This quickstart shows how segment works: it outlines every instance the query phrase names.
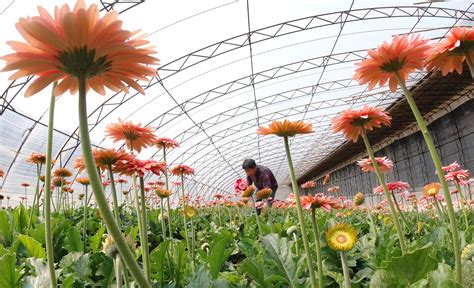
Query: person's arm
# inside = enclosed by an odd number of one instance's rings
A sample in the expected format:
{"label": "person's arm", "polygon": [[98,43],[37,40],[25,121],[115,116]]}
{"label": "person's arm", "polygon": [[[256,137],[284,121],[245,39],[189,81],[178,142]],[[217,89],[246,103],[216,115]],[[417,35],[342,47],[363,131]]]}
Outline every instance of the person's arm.
{"label": "person's arm", "polygon": [[253,184],[253,183],[250,177],[248,175],[247,178],[247,183],[249,186]]}

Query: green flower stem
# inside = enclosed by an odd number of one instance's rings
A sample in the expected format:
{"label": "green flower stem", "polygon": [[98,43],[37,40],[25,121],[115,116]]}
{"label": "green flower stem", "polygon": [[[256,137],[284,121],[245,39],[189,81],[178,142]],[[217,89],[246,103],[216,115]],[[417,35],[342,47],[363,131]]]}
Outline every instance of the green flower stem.
{"label": "green flower stem", "polygon": [[256,221],[259,232],[260,237],[264,237],[263,232],[261,228],[259,217],[256,207],[254,196],[252,195],[251,197],[252,201],[253,209],[256,219]]}
{"label": "green flower stem", "polygon": [[116,287],[118,288],[122,288],[122,269],[120,253],[115,256],[114,263],[115,272],[116,282]]}
{"label": "green flower stem", "polygon": [[170,197],[168,197],[166,198],[167,206],[168,222],[168,227],[170,235],[170,236],[168,237],[173,238],[172,227],[171,211],[170,198]]}
{"label": "green flower stem", "polygon": [[51,281],[51,285],[53,288],[57,287],[57,283],[54,264],[54,254],[52,238],[51,213],[51,173],[52,167],[51,163],[52,157],[53,130],[54,120],[54,115],[55,101],[54,90],[58,82],[54,82],[50,99],[49,116],[48,126],[47,145],[45,177],[45,193],[44,206],[45,228],[45,240],[46,246],[47,260]]}
{"label": "green flower stem", "polygon": [[83,203],[84,203],[83,206],[83,248],[84,254],[86,253],[87,235],[87,205],[88,189],[88,185],[85,185],[85,195]]}
{"label": "green flower stem", "polygon": [[[109,178],[111,183],[111,187],[112,197],[114,208],[113,210],[116,223],[119,228],[121,228],[120,221],[120,211],[115,183],[111,164],[108,164],[107,167],[109,174]],[[125,274],[126,276],[127,272],[121,270],[125,270],[123,266],[122,261],[119,254],[116,257],[116,267],[117,287],[122,287],[122,272],[124,276]]]}
{"label": "green flower stem", "polygon": [[323,287],[323,269],[321,253],[320,233],[318,227],[316,220],[316,209],[312,207],[311,212],[311,219],[313,228],[314,240],[315,238],[316,252],[317,260],[318,272],[319,276],[318,281],[319,287]]}
{"label": "green flower stem", "polygon": [[291,180],[293,192],[295,197],[297,211],[301,232],[303,242],[306,255],[306,258],[308,266],[309,273],[311,281],[312,288],[318,287],[322,288],[322,286],[318,286],[316,280],[312,259],[310,248],[305,226],[303,213],[295,174],[291,157],[289,145],[288,141],[288,137],[283,137],[285,146],[285,149],[287,157]]}
{"label": "green flower stem", "polygon": [[166,239],[166,229],[164,215],[164,203],[165,199],[164,198],[160,198],[160,208],[161,222],[162,228],[163,240]]}
{"label": "green flower stem", "polygon": [[109,177],[111,184],[112,197],[114,208],[113,210],[115,219],[117,226],[121,227],[120,226],[120,222],[119,207],[116,189],[112,168],[111,164],[108,164],[107,169],[108,167]]}
{"label": "green flower stem", "polygon": [[267,199],[267,210],[268,220],[270,225],[271,231],[272,233],[276,233],[275,230],[274,224],[273,222],[273,218],[271,212],[271,206],[268,205],[269,201]]}
{"label": "green flower stem", "polygon": [[374,238],[375,240],[377,237],[377,232],[374,220],[373,221],[373,216],[369,209],[367,209],[367,213],[369,217],[369,220],[370,228]]}
{"label": "green flower stem", "polygon": [[[97,172],[95,163],[92,152],[90,138],[88,129],[88,125],[86,95],[86,80],[85,76],[78,76],[79,96],[79,120],[80,132],[83,156],[86,168],[89,176],[90,184],[103,219],[107,227],[108,232],[113,238],[116,244],[118,250],[122,256],[122,259],[134,277],[137,283],[141,287],[151,287],[150,283],[144,276],[134,258],[134,256],[124,238],[119,228],[115,222],[113,215],[108,206],[103,190],[99,175]],[[45,188],[49,187],[49,183],[47,183]],[[46,177],[51,174],[50,173],[46,173]]]}
{"label": "green flower stem", "polygon": [[[168,196],[167,198],[167,207],[168,221],[169,237],[173,239],[172,226],[171,211],[170,200]],[[166,190],[169,190],[169,183],[168,172],[168,168],[167,166],[164,172],[165,180],[165,186]],[[167,148],[163,147],[163,160],[166,164],[167,159],[166,158],[166,149]]]}
{"label": "green flower stem", "polygon": [[392,197],[395,204],[395,206],[402,220],[404,225],[405,225],[405,229],[407,229],[409,225],[399,205],[395,195],[392,191],[391,193]]}
{"label": "green flower stem", "polygon": [[[36,182],[35,195],[33,201],[33,202],[30,213],[28,229],[30,229],[32,226],[33,215],[36,210],[38,215],[39,215],[39,187],[41,168],[41,164],[37,163],[37,177]],[[37,207],[38,205],[38,209]]]}
{"label": "green flower stem", "polygon": [[350,288],[351,286],[351,282],[348,265],[346,253],[342,251],[340,252],[341,258],[341,262],[343,271],[344,281],[344,288]]}
{"label": "green flower stem", "polygon": [[181,174],[181,189],[182,195],[183,207],[182,212],[183,220],[185,235],[186,242],[188,253],[188,259],[191,251],[191,249],[189,239],[187,224],[186,217],[184,212],[184,208],[186,207],[185,193],[184,186],[184,176],[185,175]]}
{"label": "green flower stem", "polygon": [[[464,204],[465,203],[465,199],[462,193],[462,191],[460,185],[457,181],[454,181],[455,186],[458,191],[458,193],[461,199],[460,198],[461,207],[461,211],[462,211],[465,223],[465,230],[466,232],[469,226],[469,222],[467,217],[466,208]],[[459,200],[458,201],[459,203]]]}
{"label": "green flower stem", "polygon": [[296,233],[291,234],[293,235],[293,240],[295,243],[295,251],[297,256],[299,256],[299,247],[298,240],[296,234]]}
{"label": "green flower stem", "polygon": [[406,86],[404,80],[398,74],[394,74],[399,82],[409,105],[416,119],[418,125],[430,152],[438,176],[442,187],[445,199],[447,203],[448,214],[450,222],[451,230],[453,241],[455,261],[456,279],[458,283],[462,283],[462,275],[461,260],[460,253],[461,255],[456,217],[449,189],[442,168],[442,164],[432,139],[429,133],[425,122],[410,92]]}
{"label": "green flower stem", "polygon": [[442,222],[446,221],[445,216],[442,210],[441,209],[440,204],[437,198],[435,197],[437,196],[433,196],[435,204],[435,206],[439,215],[439,216],[440,219],[439,224],[442,225]]}
{"label": "green flower stem", "polygon": [[369,142],[365,128],[362,126],[362,137],[373,166],[375,170],[375,173],[379,181],[379,183],[383,188],[384,193],[388,203],[392,216],[399,238],[400,245],[402,254],[406,254],[406,247],[404,235],[401,226],[391,197],[385,182],[384,176],[380,171],[380,169],[376,161],[374,153],[372,148]]}
{"label": "green flower stem", "polygon": [[140,184],[140,194],[141,200],[140,198],[142,218],[143,236],[144,236],[143,241],[143,245],[144,249],[142,251],[143,263],[145,274],[149,282],[151,279],[150,264],[149,255],[148,232],[148,223],[146,203],[145,193],[144,189],[145,187],[144,180],[143,176],[139,178]]}
{"label": "green flower stem", "polygon": [[192,266],[192,270],[194,273],[195,269],[195,234],[194,227],[193,218],[190,219],[191,231],[191,248]]}
{"label": "green flower stem", "polygon": [[[132,187],[134,194],[134,203],[137,216],[138,227],[139,229],[140,246],[142,251],[142,256],[144,253],[144,239],[146,236],[146,234],[144,234],[145,229],[143,227],[143,222],[141,210],[140,205],[140,198],[138,194],[136,173],[132,173]],[[143,264],[144,262],[144,257],[142,257],[143,260]]]}

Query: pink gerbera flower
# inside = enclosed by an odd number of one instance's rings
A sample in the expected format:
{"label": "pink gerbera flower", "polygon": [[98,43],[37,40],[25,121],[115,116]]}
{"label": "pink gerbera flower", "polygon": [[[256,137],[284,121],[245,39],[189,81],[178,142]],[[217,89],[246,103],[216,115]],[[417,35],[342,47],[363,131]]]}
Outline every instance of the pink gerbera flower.
{"label": "pink gerbera flower", "polygon": [[468,179],[469,179],[469,171],[467,170],[460,170],[456,171],[453,171],[446,174],[446,180],[455,182],[459,183]]}

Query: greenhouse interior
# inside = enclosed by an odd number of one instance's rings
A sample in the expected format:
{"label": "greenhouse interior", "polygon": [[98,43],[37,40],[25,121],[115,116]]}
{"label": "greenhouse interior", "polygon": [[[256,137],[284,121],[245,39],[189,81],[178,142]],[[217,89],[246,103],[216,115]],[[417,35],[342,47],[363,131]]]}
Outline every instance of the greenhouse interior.
{"label": "greenhouse interior", "polygon": [[204,1],[104,0],[5,0],[0,2],[1,44],[0,113],[0,288],[19,287],[318,287],[474,287],[474,138],[474,3],[470,1],[386,1],[348,0],[332,1],[208,0]]}

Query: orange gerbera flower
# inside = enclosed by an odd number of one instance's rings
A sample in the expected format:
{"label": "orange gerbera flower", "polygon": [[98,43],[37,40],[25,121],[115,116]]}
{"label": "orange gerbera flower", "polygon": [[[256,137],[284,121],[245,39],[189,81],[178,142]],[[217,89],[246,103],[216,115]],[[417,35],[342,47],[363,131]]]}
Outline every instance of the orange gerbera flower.
{"label": "orange gerbera flower", "polygon": [[180,164],[172,168],[170,172],[174,175],[180,176],[181,175],[188,175],[195,174],[195,170],[192,168],[188,166],[183,164]]}
{"label": "orange gerbera flower", "polygon": [[155,144],[157,148],[162,149],[170,149],[179,147],[179,142],[169,138],[161,137],[162,138],[157,138]]}
{"label": "orange gerbera flower", "polygon": [[256,196],[257,199],[266,199],[270,197],[272,193],[273,192],[271,188],[265,188],[257,191]]}
{"label": "orange gerbera flower", "polygon": [[120,141],[124,140],[128,149],[139,152],[144,148],[153,145],[156,140],[156,138],[151,128],[149,127],[142,127],[141,123],[135,124],[130,121],[122,121],[119,117],[119,123],[114,123],[108,124],[106,128],[106,136],[111,137],[114,143]]}
{"label": "orange gerbera flower", "polygon": [[325,185],[330,181],[330,174],[326,174],[322,181],[322,184]]}
{"label": "orange gerbera flower", "polygon": [[435,182],[436,183],[431,183],[424,186],[423,189],[423,194],[427,196],[436,196],[438,193],[441,187],[441,185],[440,184]]}
{"label": "orange gerbera flower", "polygon": [[160,186],[155,188],[155,193],[161,198],[168,198],[172,193],[173,192],[169,190],[164,188],[165,187]]}
{"label": "orange gerbera flower", "polygon": [[[391,171],[393,167],[393,162],[389,159],[386,157],[375,157],[376,163],[378,164],[380,172],[383,173],[387,173]],[[375,172],[375,169],[370,158],[365,158],[358,161],[357,160],[357,165],[360,166],[362,171],[365,172]]]}
{"label": "orange gerbera flower", "polygon": [[128,155],[123,149],[117,150],[113,149],[96,149],[94,152],[94,157],[97,164],[100,165],[107,167],[113,165],[118,161],[127,159]]}
{"label": "orange gerbera flower", "polygon": [[274,121],[267,127],[259,127],[257,130],[257,134],[264,135],[276,135],[282,137],[290,137],[294,136],[298,134],[306,134],[313,133],[312,124],[301,121],[296,121],[292,122],[288,120],[282,121]]}
{"label": "orange gerbera flower", "polygon": [[449,34],[441,42],[434,45],[427,60],[427,69],[436,71],[441,70],[443,76],[456,70],[460,74],[462,74],[463,67],[463,63],[466,59],[466,55],[470,58],[471,64],[474,59],[474,28],[468,28],[456,27],[451,29]]}
{"label": "orange gerbera flower", "polygon": [[306,189],[308,189],[316,187],[316,185],[315,181],[308,181],[304,183],[301,186],[301,188]]}
{"label": "orange gerbera flower", "polygon": [[72,172],[68,169],[64,167],[56,169],[53,173],[55,175],[53,176],[65,178],[66,177],[70,177],[72,176]]}
{"label": "orange gerbera flower", "polygon": [[403,81],[408,77],[408,74],[413,72],[418,69],[422,69],[424,60],[430,47],[427,40],[422,39],[420,35],[416,34],[410,35],[398,36],[394,36],[392,43],[385,42],[374,50],[367,50],[368,57],[355,65],[359,66],[353,78],[358,80],[360,84],[369,83],[369,90],[373,89],[378,84],[383,87],[388,80],[391,92],[396,92],[398,81],[395,74],[398,74]]}
{"label": "orange gerbera flower", "polygon": [[83,185],[89,185],[90,181],[89,183],[89,178],[87,177],[78,177],[74,180],[77,182]]}
{"label": "orange gerbera flower", "polygon": [[249,185],[242,193],[242,197],[245,198],[250,197],[254,194],[255,188],[255,186],[251,185]]}
{"label": "orange gerbera flower", "polygon": [[306,196],[301,196],[300,198],[301,200],[301,204],[302,208],[306,209],[317,208],[321,208],[328,212],[330,212],[332,208],[336,209],[340,209],[342,207],[341,206],[338,201],[333,199],[330,197],[325,196],[321,193],[319,193],[314,196],[310,195]]}
{"label": "orange gerbera flower", "polygon": [[0,168],[0,178],[3,178],[5,173],[3,170],[3,169]]}
{"label": "orange gerbera flower", "polygon": [[370,131],[374,128],[378,128],[382,126],[389,126],[391,118],[388,113],[376,107],[371,107],[366,105],[360,110],[355,110],[349,109],[342,112],[339,116],[332,119],[332,128],[333,132],[343,132],[346,139],[351,140],[356,143],[358,139],[362,134],[363,128]]}
{"label": "orange gerbera flower", "polygon": [[59,177],[53,177],[51,180],[51,184],[55,187],[59,187],[63,185],[64,183],[65,185],[65,182],[63,178]]}
{"label": "orange gerbera flower", "polygon": [[105,87],[115,92],[124,91],[128,92],[127,85],[144,94],[143,88],[133,80],[137,79],[147,81],[146,76],[155,76],[155,70],[147,65],[158,64],[159,60],[149,55],[155,53],[152,47],[145,47],[149,42],[143,39],[142,35],[122,29],[122,21],[118,21],[118,12],[110,11],[103,17],[99,18],[99,9],[97,5],[92,5],[87,8],[83,0],[78,0],[73,10],[66,4],[60,8],[56,7],[53,17],[43,7],[38,7],[39,16],[20,18],[16,27],[26,42],[11,41],[7,42],[16,53],[6,55],[2,59],[8,61],[2,71],[19,70],[9,77],[11,81],[29,75],[37,75],[37,79],[33,81],[25,92],[25,96],[33,95],[55,81],[59,82],[55,89],[55,96],[63,94],[67,90],[74,94],[78,89],[77,76],[87,77],[87,89],[91,88],[100,94],[105,95]]}
{"label": "orange gerbera flower", "polygon": [[46,154],[42,153],[38,153],[32,152],[29,157],[28,157],[26,161],[30,163],[40,164],[44,164],[46,161]]}

